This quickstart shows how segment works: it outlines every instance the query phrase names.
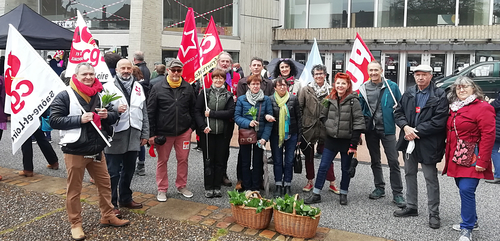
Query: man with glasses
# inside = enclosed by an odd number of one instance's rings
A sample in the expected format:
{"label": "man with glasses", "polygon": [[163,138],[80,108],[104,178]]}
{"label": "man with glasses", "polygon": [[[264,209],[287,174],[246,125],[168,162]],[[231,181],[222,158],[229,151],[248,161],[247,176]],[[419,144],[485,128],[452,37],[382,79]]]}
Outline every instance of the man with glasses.
{"label": "man with glasses", "polygon": [[196,99],[194,91],[191,85],[182,79],[183,63],[176,59],[167,63],[168,75],[164,81],[152,87],[147,103],[148,114],[150,125],[150,133],[149,144],[155,145],[158,155],[158,160],[156,174],[156,180],[158,191],[157,200],[164,203],[167,199],[166,194],[169,186],[168,179],[167,164],[171,151],[172,147],[175,149],[177,161],[177,177],[176,182],[177,192],[190,199],[194,194],[187,189],[188,159],[190,148],[191,133],[195,128],[194,111]]}
{"label": "man with glasses", "polygon": [[390,181],[393,194],[393,201],[398,207],[402,208],[406,206],[402,192],[403,188],[397,151],[396,146],[394,109],[398,102],[401,98],[401,94],[396,83],[386,79],[382,76],[383,71],[381,65],[376,61],[372,61],[368,66],[368,73],[371,80],[362,84],[359,89],[359,98],[361,106],[365,119],[366,130],[365,133],[365,138],[371,159],[371,167],[374,177],[375,190],[369,196],[370,199],[378,199],[385,196],[385,185],[381,162],[380,143],[382,143],[386,155],[390,170]]}
{"label": "man with glasses", "polygon": [[397,145],[397,149],[404,152],[405,158],[405,168],[406,190],[407,207],[396,211],[392,214],[397,217],[401,217],[418,216],[418,193],[417,180],[418,164],[420,163],[424,177],[426,181],[429,215],[429,227],[436,229],[440,228],[439,206],[440,202],[440,192],[436,164],[442,160],[445,150],[446,128],[446,124],[448,116],[448,103],[445,91],[439,88],[431,81],[432,77],[432,67],[428,65],[420,65],[416,67],[414,74],[416,85],[408,88],[402,97],[400,103],[394,112],[396,123],[401,129]]}

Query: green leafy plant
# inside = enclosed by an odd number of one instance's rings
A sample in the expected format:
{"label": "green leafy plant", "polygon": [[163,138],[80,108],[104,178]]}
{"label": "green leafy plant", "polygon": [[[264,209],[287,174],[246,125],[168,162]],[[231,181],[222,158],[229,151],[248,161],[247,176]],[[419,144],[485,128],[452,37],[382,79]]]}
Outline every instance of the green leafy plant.
{"label": "green leafy plant", "polygon": [[321,103],[325,108],[329,108],[329,105],[330,103],[328,98],[324,98],[321,102]]}
{"label": "green leafy plant", "polygon": [[303,199],[299,200],[295,200],[295,198],[287,194],[286,193],[284,198],[279,197],[274,200],[274,204],[273,208],[279,211],[281,211],[287,213],[293,213],[294,205],[295,203],[295,211],[297,215],[303,216],[307,216],[313,219],[316,219],[316,215],[320,214],[321,210],[318,208],[312,207],[308,205],[304,204],[304,200]]}
{"label": "green leafy plant", "polygon": [[107,90],[105,90],[105,94],[102,96],[101,100],[102,106],[106,107],[113,101],[120,99],[123,96],[118,96],[117,93],[112,93],[112,94]]}
{"label": "green leafy plant", "polygon": [[240,206],[244,204],[247,207],[251,207],[256,208],[256,213],[258,213],[262,212],[265,208],[273,206],[273,202],[270,200],[265,199],[253,198],[248,199],[245,195],[245,192],[241,193],[235,190],[233,191],[228,191],[229,197],[230,197],[229,202],[234,205],[236,206]]}
{"label": "green leafy plant", "polygon": [[249,115],[251,115],[254,121],[255,119],[256,121],[257,114],[257,110],[253,105],[246,114]]}

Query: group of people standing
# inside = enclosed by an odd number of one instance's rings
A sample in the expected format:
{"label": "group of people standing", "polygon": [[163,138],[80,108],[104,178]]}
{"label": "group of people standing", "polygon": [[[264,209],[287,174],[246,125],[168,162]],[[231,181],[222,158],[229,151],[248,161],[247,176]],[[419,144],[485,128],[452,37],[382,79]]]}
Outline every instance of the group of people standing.
{"label": "group of people standing", "polygon": [[[136,160],[147,142],[159,153],[156,168],[157,200],[165,203],[169,186],[167,164],[173,147],[177,161],[176,190],[185,197],[192,197],[193,193],[187,188],[188,161],[192,131],[198,130],[203,155],[205,198],[222,197],[221,185],[232,185],[227,174],[230,141],[236,124],[239,129],[255,130],[256,143],[240,145],[237,167],[238,190],[261,190],[266,144],[270,142],[274,171],[274,197],[291,194],[294,154],[298,147],[304,152],[307,182],[303,189],[312,193],[304,201],[309,204],[321,202],[321,191],[327,179],[330,190],[339,195],[339,203],[346,206],[351,177],[349,170],[363,132],[370,155],[375,188],[368,196],[371,200],[385,197],[385,184],[381,164],[380,142],[382,143],[389,165],[393,202],[401,209],[394,212],[395,217],[418,216],[417,175],[419,162],[426,181],[430,228],[439,228],[439,185],[436,165],[445,156],[446,164],[443,173],[454,178],[460,191],[462,223],[453,227],[461,232],[460,241],[472,240],[472,230],[478,227],[475,194],[480,179],[493,179],[491,158],[495,135],[495,109],[485,101],[481,90],[471,79],[464,77],[457,79],[448,94],[432,82],[432,67],[425,65],[417,66],[414,72],[416,85],[408,88],[402,96],[396,83],[383,77],[381,65],[375,60],[368,65],[369,80],[360,86],[359,94],[354,91],[350,77],[344,73],[336,73],[331,86],[326,80],[326,66],[316,64],[311,71],[314,81],[302,87],[295,79],[297,68],[290,59],[281,59],[273,72],[273,80],[262,74],[264,60],[255,57],[250,61],[251,74],[243,78],[233,70],[231,56],[225,51],[219,55],[217,66],[202,82],[202,88],[198,91],[182,78],[183,62],[172,60],[164,66],[168,75],[159,74],[153,86],[145,76],[142,81],[133,75],[134,64],[140,67],[144,60],[142,52],[134,54],[134,62],[123,59],[116,62],[116,79],[103,85],[95,77],[95,69],[88,63],[78,64],[67,89],[58,94],[50,108],[50,125],[55,129],[62,130],[61,141],[68,176],[66,205],[73,240],[83,240],[80,196],[85,168],[94,180],[99,192],[99,206],[101,210],[101,225],[119,227],[131,223],[121,217],[118,207],[141,208],[142,204],[134,202],[130,185],[136,166]],[[340,191],[334,183],[333,159],[340,153],[341,174]],[[405,200],[397,151],[403,151],[407,195]],[[324,147],[315,182],[314,159],[315,144]],[[107,105],[103,105],[101,98],[103,90],[123,96]],[[142,161],[137,168],[145,168]],[[398,140],[396,126],[400,128]]]}

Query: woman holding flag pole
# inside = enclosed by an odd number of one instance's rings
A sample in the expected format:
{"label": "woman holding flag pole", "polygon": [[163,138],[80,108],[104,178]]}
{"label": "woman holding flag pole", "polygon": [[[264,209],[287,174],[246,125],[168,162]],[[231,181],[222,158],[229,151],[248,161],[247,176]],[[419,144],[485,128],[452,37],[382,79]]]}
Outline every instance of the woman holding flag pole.
{"label": "woman holding flag pole", "polygon": [[200,94],[205,98],[198,98],[196,103],[195,112],[195,118],[198,128],[205,135],[200,135],[200,140],[203,152],[204,168],[205,198],[211,198],[215,197],[218,198],[223,196],[220,190],[224,172],[224,166],[227,161],[228,156],[226,154],[229,150],[229,142],[232,136],[232,132],[234,124],[230,121],[234,114],[235,104],[233,98],[233,94],[226,89],[224,85],[226,78],[226,74],[224,70],[216,69],[211,74],[213,82],[209,88],[204,88]]}

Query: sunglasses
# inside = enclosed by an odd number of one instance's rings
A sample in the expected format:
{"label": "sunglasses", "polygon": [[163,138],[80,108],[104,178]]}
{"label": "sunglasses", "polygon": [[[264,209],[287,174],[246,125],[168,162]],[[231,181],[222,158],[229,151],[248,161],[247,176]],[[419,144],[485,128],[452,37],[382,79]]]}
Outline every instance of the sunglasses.
{"label": "sunglasses", "polygon": [[179,69],[168,69],[173,73],[178,72],[176,73],[180,73],[184,70],[181,68]]}

